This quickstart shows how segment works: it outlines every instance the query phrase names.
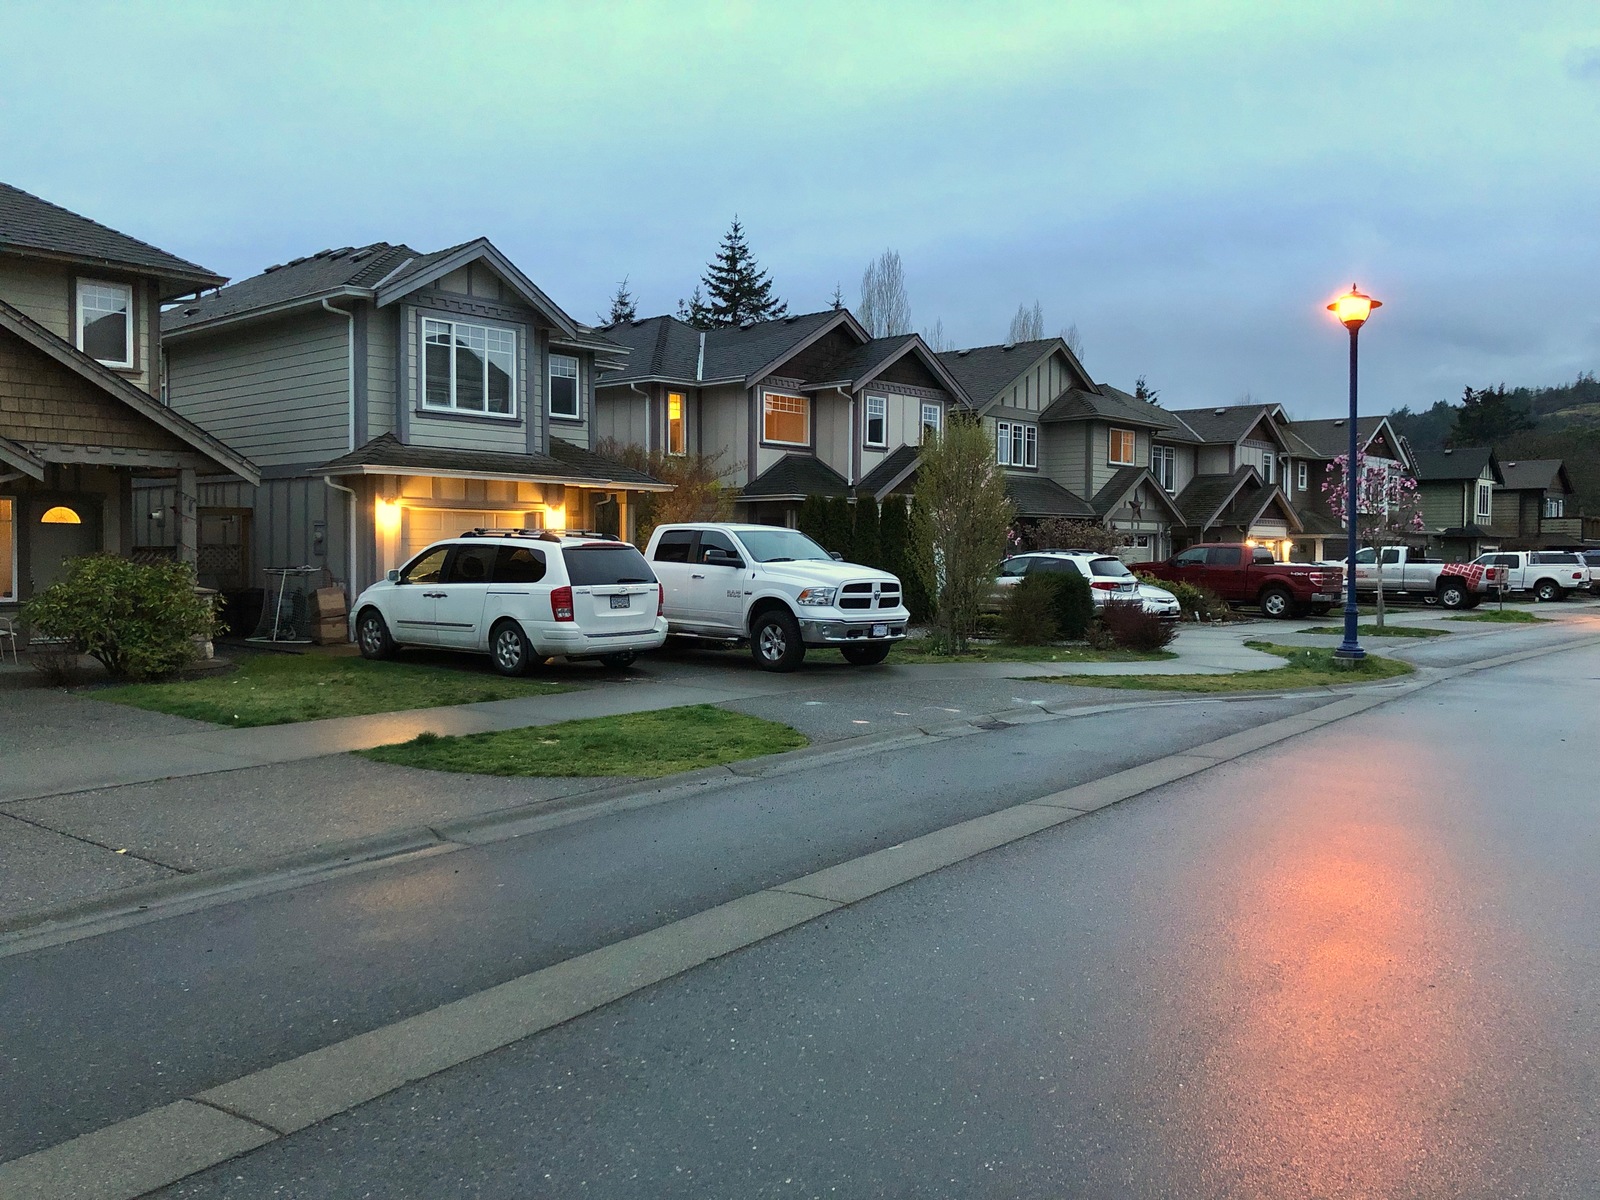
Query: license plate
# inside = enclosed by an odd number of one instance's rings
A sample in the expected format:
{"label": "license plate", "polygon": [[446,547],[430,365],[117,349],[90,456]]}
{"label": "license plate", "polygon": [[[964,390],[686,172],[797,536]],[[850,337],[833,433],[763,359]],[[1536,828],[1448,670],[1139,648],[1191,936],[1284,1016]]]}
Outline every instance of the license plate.
{"label": "license plate", "polygon": [[610,608],[614,610],[621,609],[628,609],[631,605],[631,597],[626,594],[610,596]]}
{"label": "license plate", "polygon": [[888,637],[888,626],[885,624],[874,624],[871,629],[871,636],[875,638]]}
{"label": "license plate", "polygon": [[1325,601],[1329,601],[1333,598],[1329,595],[1324,593],[1312,593],[1312,599],[1314,602]]}

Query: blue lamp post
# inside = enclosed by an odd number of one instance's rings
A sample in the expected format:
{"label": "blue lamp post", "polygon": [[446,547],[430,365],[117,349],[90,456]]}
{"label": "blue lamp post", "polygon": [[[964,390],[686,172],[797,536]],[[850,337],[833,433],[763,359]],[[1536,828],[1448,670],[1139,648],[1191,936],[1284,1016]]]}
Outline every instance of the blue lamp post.
{"label": "blue lamp post", "polygon": [[1365,652],[1359,643],[1356,574],[1358,503],[1357,463],[1358,459],[1357,420],[1358,416],[1357,377],[1359,331],[1374,309],[1381,307],[1381,302],[1361,292],[1353,283],[1351,290],[1326,306],[1349,331],[1349,388],[1348,453],[1346,471],[1346,492],[1347,553],[1345,561],[1345,577],[1344,638],[1333,654],[1337,658],[1353,662],[1365,658]]}

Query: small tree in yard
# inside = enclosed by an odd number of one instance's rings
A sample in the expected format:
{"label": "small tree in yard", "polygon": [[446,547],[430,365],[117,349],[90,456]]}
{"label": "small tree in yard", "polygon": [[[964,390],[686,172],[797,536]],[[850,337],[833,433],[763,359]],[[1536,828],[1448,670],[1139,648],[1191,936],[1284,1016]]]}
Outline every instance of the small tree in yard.
{"label": "small tree in yard", "polygon": [[612,439],[604,439],[595,445],[595,452],[672,485],[673,491],[665,493],[641,493],[636,518],[635,538],[642,546],[657,525],[693,521],[727,521],[733,514],[733,490],[720,482],[723,454],[671,456],[659,450],[647,453],[637,445],[624,445]]}
{"label": "small tree in yard", "polygon": [[996,565],[1004,555],[1015,507],[1005,493],[1003,473],[997,465],[994,441],[980,423],[955,419],[941,432],[929,432],[923,445],[911,518],[911,548],[914,567],[934,601],[936,642],[947,654],[963,653],[982,606],[993,590]]}
{"label": "small tree in yard", "polygon": [[1123,548],[1121,535],[1094,521],[1059,518],[1047,518],[1030,524],[1016,532],[1016,539],[1022,550],[1029,551],[1052,549],[1082,549],[1103,554],[1119,555]]}
{"label": "small tree in yard", "polygon": [[909,515],[905,497],[889,494],[881,504],[879,517],[880,560],[882,569],[896,576],[901,582],[904,601],[914,621],[924,621],[927,617],[931,606],[920,576],[912,565],[913,557],[909,551]]}
{"label": "small tree in yard", "polygon": [[821,545],[827,536],[826,529],[828,514],[826,498],[815,495],[808,495],[803,501],[798,511],[796,524],[799,531]]}
{"label": "small tree in yard", "polygon": [[197,657],[197,640],[211,637],[216,626],[212,601],[196,594],[193,568],[178,562],[138,563],[111,555],[96,554],[69,561],[66,576],[26,603],[21,616],[34,634],[69,642],[78,653],[87,653],[99,661],[113,677],[137,680],[170,675]]}
{"label": "small tree in yard", "polygon": [[[1382,630],[1385,620],[1385,593],[1383,577],[1383,548],[1402,541],[1404,533],[1422,533],[1426,528],[1421,511],[1417,480],[1389,465],[1389,460],[1369,461],[1364,454],[1358,454],[1356,475],[1357,531],[1358,544],[1370,545],[1374,550],[1377,585],[1377,627]],[[1348,456],[1342,455],[1334,459],[1325,477],[1323,491],[1331,512],[1343,521],[1348,509]],[[1354,571],[1357,564],[1348,561],[1346,571]]]}
{"label": "small tree in yard", "polygon": [[852,544],[848,556],[853,563],[876,568],[881,566],[882,558],[880,539],[880,509],[875,499],[870,493],[858,497],[855,506]]}

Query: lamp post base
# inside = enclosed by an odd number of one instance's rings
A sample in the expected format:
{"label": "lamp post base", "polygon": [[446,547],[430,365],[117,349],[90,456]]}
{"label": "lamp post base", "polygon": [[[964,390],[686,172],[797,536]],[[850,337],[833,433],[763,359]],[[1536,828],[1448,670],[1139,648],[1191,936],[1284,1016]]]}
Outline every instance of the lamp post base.
{"label": "lamp post base", "polygon": [[1347,643],[1341,645],[1333,651],[1333,658],[1337,663],[1349,667],[1353,667],[1367,656],[1364,649],[1358,645],[1352,645]]}

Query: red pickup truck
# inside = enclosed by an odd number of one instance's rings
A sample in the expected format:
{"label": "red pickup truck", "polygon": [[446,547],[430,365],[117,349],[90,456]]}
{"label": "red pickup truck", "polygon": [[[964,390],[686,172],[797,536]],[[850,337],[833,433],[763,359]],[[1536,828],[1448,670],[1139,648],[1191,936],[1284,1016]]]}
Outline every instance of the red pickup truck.
{"label": "red pickup truck", "polygon": [[1148,572],[1162,579],[1206,587],[1231,604],[1257,604],[1267,617],[1324,616],[1341,598],[1343,567],[1279,562],[1268,548],[1239,543],[1194,545],[1166,561],[1148,565]]}

